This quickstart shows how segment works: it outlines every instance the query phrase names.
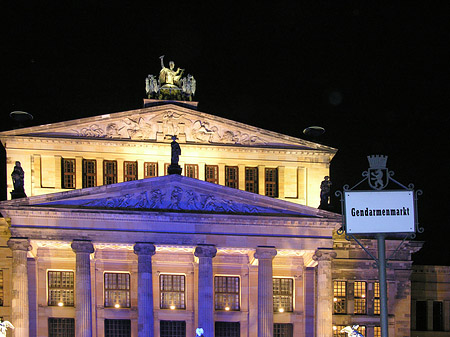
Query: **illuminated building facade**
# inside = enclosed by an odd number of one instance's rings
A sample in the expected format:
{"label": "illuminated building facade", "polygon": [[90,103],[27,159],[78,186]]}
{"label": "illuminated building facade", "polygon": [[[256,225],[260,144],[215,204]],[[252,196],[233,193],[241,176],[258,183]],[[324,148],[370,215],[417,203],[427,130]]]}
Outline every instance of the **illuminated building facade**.
{"label": "illuminated building facade", "polygon": [[[358,323],[368,337],[379,335],[379,302],[377,270],[368,256],[355,244],[335,234],[341,223],[340,215],[317,209],[320,202],[320,183],[329,173],[329,166],[336,149],[199,112],[194,103],[146,101],[143,109],[3,132],[0,137],[7,154],[7,173],[12,172],[16,161],[20,162],[25,174],[25,188],[28,198],[3,201],[0,205],[2,215],[0,255],[1,299],[0,316],[15,324],[14,336],[191,336],[199,325],[205,330],[205,336],[249,337],[338,336],[341,326]],[[410,286],[411,254],[421,248],[419,244],[407,241],[396,254],[388,271],[389,325],[392,336],[409,336],[411,292]],[[166,175],[171,159],[171,138],[175,135],[181,147],[180,163],[182,175]],[[387,256],[397,248],[400,240],[387,240]],[[377,250],[373,241],[365,240],[368,250]]]}

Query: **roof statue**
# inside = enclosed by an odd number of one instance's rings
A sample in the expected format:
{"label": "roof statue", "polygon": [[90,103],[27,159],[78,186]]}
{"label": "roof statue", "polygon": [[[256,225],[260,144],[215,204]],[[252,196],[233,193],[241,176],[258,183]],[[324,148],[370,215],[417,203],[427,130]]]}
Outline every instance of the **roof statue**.
{"label": "roof statue", "polygon": [[12,191],[11,192],[11,198],[14,199],[20,198],[27,197],[24,190],[24,170],[22,169],[20,161],[16,161],[15,164],[13,171],[11,174],[11,176],[13,183],[14,190]]}
{"label": "roof statue", "polygon": [[194,96],[196,89],[196,82],[193,76],[189,74],[183,78],[184,69],[177,68],[175,71],[175,63],[172,61],[169,62],[169,68],[165,67],[164,62],[164,55],[160,56],[161,64],[161,69],[158,80],[157,80],[155,75],[149,75],[146,79],[146,93],[148,97],[152,99],[167,100],[192,101],[192,97]]}
{"label": "roof statue", "polygon": [[6,337],[6,332],[8,328],[14,329],[14,326],[10,323],[12,322],[6,321],[1,321],[1,318],[0,320],[0,337]]}

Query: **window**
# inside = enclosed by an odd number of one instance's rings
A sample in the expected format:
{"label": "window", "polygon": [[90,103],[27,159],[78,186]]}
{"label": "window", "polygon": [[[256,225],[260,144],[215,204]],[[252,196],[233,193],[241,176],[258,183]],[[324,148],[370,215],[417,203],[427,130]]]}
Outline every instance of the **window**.
{"label": "window", "polygon": [[375,326],[374,329],[374,337],[381,337],[381,327],[377,326]]}
{"label": "window", "polygon": [[215,322],[215,337],[240,337],[240,322]]}
{"label": "window", "polygon": [[433,331],[443,331],[443,302],[439,301],[434,301],[433,304]]}
{"label": "window", "polygon": [[374,315],[380,315],[380,291],[379,282],[375,282],[374,285]]}
{"label": "window", "polygon": [[134,162],[130,161],[125,161],[124,164],[124,181],[131,181],[136,180],[138,179],[137,168],[137,163],[135,160]]}
{"label": "window", "polygon": [[145,162],[144,165],[144,178],[157,177],[158,175],[158,164],[155,162]]}
{"label": "window", "polygon": [[246,167],[245,170],[245,190],[249,192],[258,193],[258,168],[256,167]]}
{"label": "window", "polygon": [[160,337],[186,337],[186,322],[184,321],[167,321],[161,320],[160,323]]}
{"label": "window", "polygon": [[76,164],[75,159],[64,159],[63,157],[62,162],[62,171],[63,175],[62,182],[62,188],[68,189],[72,189],[76,187],[75,181],[76,177]]}
{"label": "window", "polygon": [[206,165],[205,168],[205,181],[212,183],[218,184],[218,166],[216,165]]}
{"label": "window", "polygon": [[274,326],[274,330],[273,337],[293,337],[293,324],[291,323],[275,323]]}
{"label": "window", "polygon": [[185,275],[172,275],[160,274],[160,309],[185,309]]}
{"label": "window", "polygon": [[74,271],[48,271],[48,306],[74,306]]}
{"label": "window", "polygon": [[91,160],[83,159],[83,165],[82,178],[83,176],[82,186],[83,188],[94,187],[97,185],[96,178],[96,173],[97,175],[96,168],[96,160]]}
{"label": "window", "polygon": [[4,300],[3,283],[4,283],[3,278],[3,272],[4,271],[0,270],[0,306],[3,306],[4,304]]}
{"label": "window", "polygon": [[238,183],[238,167],[236,166],[225,166],[225,186],[238,189],[239,188]]}
{"label": "window", "polygon": [[126,273],[104,273],[104,307],[129,308],[130,306],[130,274]]}
{"label": "window", "polygon": [[273,278],[273,306],[274,312],[293,312],[293,279],[289,278]]}
{"label": "window", "polygon": [[239,291],[240,293],[240,282],[239,277],[225,276],[215,276],[214,280],[215,292],[215,310],[238,311],[240,310]]}
{"label": "window", "polygon": [[333,326],[333,337],[347,337],[347,334],[344,332],[342,332],[340,331],[346,327],[343,325],[336,325],[338,326]]}
{"label": "window", "polygon": [[127,319],[105,319],[105,337],[131,337],[131,321]]}
{"label": "window", "polygon": [[198,165],[194,164],[185,164],[185,176],[188,177],[198,179]]}
{"label": "window", "polygon": [[416,301],[416,331],[426,331],[427,329],[427,317],[428,313],[427,308],[427,302],[425,301]]}
{"label": "window", "polygon": [[266,168],[265,171],[265,195],[271,197],[278,197],[278,169],[276,168]]}
{"label": "window", "polygon": [[359,281],[355,281],[354,284],[354,314],[366,314],[366,282]]}
{"label": "window", "polygon": [[117,183],[117,161],[113,161],[105,160],[103,162],[103,169],[104,185],[113,184]]}
{"label": "window", "polygon": [[346,312],[346,282],[344,281],[334,281],[333,291],[334,295],[333,294],[334,311],[333,309],[334,314],[345,314]]}
{"label": "window", "polygon": [[49,337],[74,337],[75,335],[75,322],[73,318],[49,318],[48,321],[48,328],[49,334],[48,332]]}

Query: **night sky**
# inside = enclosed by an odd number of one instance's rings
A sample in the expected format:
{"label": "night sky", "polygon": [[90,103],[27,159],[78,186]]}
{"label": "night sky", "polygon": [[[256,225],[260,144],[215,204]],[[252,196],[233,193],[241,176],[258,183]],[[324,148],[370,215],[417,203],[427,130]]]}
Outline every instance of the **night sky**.
{"label": "night sky", "polygon": [[[449,142],[449,21],[444,2],[394,2],[322,1],[258,2],[236,5],[231,2],[208,2],[201,6],[189,1],[147,2],[139,6],[93,1],[87,6],[80,1],[73,5],[56,5],[49,1],[18,1],[2,7],[1,78],[1,131],[18,127],[9,117],[11,110],[27,111],[35,117],[29,126],[141,108],[145,92],[145,77],[149,74],[158,75],[160,68],[159,56],[164,55],[166,66],[170,60],[197,79],[196,99],[200,111],[296,137],[312,140],[339,149],[331,164],[331,178],[334,190],[341,190],[344,184],[354,185],[362,179],[361,173],[368,168],[367,155],[382,154],[389,156],[387,167],[395,172],[395,179],[406,185],[410,183],[423,190],[418,206],[420,224],[426,231],[417,238],[426,241],[424,249],[414,257],[417,264],[450,264],[450,252],[447,241],[450,237],[449,194],[450,185],[448,152]],[[325,134],[315,139],[308,138],[301,132],[312,124],[326,128]],[[339,210],[339,200],[334,196],[332,202],[335,211]],[[0,177],[2,181],[10,179],[9,172]]]}

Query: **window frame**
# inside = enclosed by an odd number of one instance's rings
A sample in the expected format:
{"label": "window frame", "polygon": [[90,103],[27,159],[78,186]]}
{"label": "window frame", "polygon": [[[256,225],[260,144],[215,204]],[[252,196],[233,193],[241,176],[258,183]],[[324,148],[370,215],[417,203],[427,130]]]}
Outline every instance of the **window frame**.
{"label": "window frame", "polygon": [[[75,319],[73,318],[57,317],[48,317],[48,336],[51,337],[75,337]],[[61,327],[55,326],[57,327],[53,326],[55,324],[61,324],[65,325]],[[54,331],[55,329],[60,330],[55,332]]]}
{"label": "window frame", "polygon": [[[240,276],[236,275],[214,275],[214,305],[215,311],[240,311],[241,305],[241,281]],[[218,281],[221,280],[225,280],[225,291],[220,291]],[[236,289],[233,285],[237,280],[237,291],[232,291],[232,289]],[[226,303],[219,303],[222,301],[218,300],[222,297]],[[232,299],[237,297],[237,301]],[[226,308],[230,308],[227,310]]]}
{"label": "window frame", "polygon": [[[104,336],[107,337],[111,336],[112,337],[131,337],[131,319],[105,319],[104,322]],[[120,326],[121,323],[125,324],[123,325],[125,326]],[[114,326],[114,325],[118,325],[119,326]]]}
{"label": "window frame", "polygon": [[357,315],[366,315],[367,313],[367,282],[365,281],[354,281],[353,287],[354,295],[354,314]]}
{"label": "window frame", "polygon": [[[279,194],[279,175],[278,168],[265,168],[265,196],[271,197],[274,198],[278,198]],[[275,174],[270,174],[273,173]]]}
{"label": "window frame", "polygon": [[[159,289],[160,305],[160,309],[164,309],[177,310],[186,310],[186,274],[177,274],[161,273],[159,276]],[[180,283],[180,287],[183,290],[174,290],[174,277],[182,277],[182,282]],[[162,279],[169,276],[171,277],[170,284],[172,285],[170,289],[163,289],[165,286]],[[179,299],[179,303],[173,302],[171,304],[166,302],[165,298],[166,294],[170,296],[166,296],[173,301]],[[175,307],[172,309],[171,306]],[[174,295],[178,294],[178,296]]]}
{"label": "window frame", "polygon": [[[60,306],[59,303],[63,303],[63,306],[68,307],[75,307],[75,272],[72,270],[58,270],[48,269],[46,274],[47,278],[47,306],[52,307],[56,306]],[[60,286],[50,286],[55,283],[51,279],[51,275],[59,275],[56,283],[59,282]],[[63,286],[64,282],[68,278],[63,278],[63,273],[67,273],[69,275],[69,286]],[[59,291],[60,293],[59,299],[54,299],[51,291]]]}
{"label": "window frame", "polygon": [[[286,312],[294,312],[294,301],[295,293],[294,295],[295,287],[295,282],[294,278],[290,277],[273,277],[273,313]],[[289,281],[290,285],[288,290],[283,289],[283,281]],[[279,288],[280,290],[276,292],[276,284],[275,280],[280,280]],[[289,302],[286,309],[286,297]],[[276,307],[277,303],[280,304]],[[280,311],[281,308],[284,311]]]}
{"label": "window frame", "polygon": [[[144,179],[148,178],[157,177],[158,175],[158,163],[156,162],[144,162]],[[150,170],[154,170],[154,175],[150,175],[148,174]]]}
{"label": "window frame", "polygon": [[225,186],[232,188],[239,189],[239,167],[237,166],[225,166]]}
{"label": "window frame", "polygon": [[[138,180],[138,165],[137,161],[124,161],[123,164],[123,173],[124,177],[123,182],[130,181]],[[130,175],[129,170],[131,168],[132,173]]]}
{"label": "window frame", "polygon": [[[131,274],[128,272],[123,272],[105,271],[103,274],[103,284],[104,308],[115,308],[116,303],[120,305],[119,309],[120,308],[131,308]],[[125,275],[128,277],[125,281],[126,288],[121,288],[120,285],[124,283],[119,281],[119,275]],[[109,280],[108,285],[107,284],[107,276],[116,276],[114,281]],[[110,287],[110,285],[113,281],[115,283],[115,287]],[[125,298],[121,300],[120,294],[125,295]],[[110,298],[114,303],[109,303]],[[113,296],[116,299],[112,300]],[[111,295],[108,294],[111,293]]]}
{"label": "window frame", "polygon": [[[245,167],[245,191],[254,193],[258,194],[259,183],[258,174],[258,167]],[[249,175],[253,174],[253,176]]]}
{"label": "window frame", "polygon": [[[96,187],[97,185],[97,161],[94,159],[83,159],[82,162],[83,167],[82,170],[82,187],[85,188]],[[89,164],[93,164],[92,169],[93,167],[93,172],[90,172],[91,167],[87,167],[91,165]]]}
{"label": "window frame", "polygon": [[[205,181],[212,183],[218,184],[219,182],[219,169],[218,165],[205,165]],[[210,172],[207,171],[211,169],[214,177],[211,178],[211,176]]]}
{"label": "window frame", "polygon": [[[117,161],[115,160],[103,160],[103,185],[109,185],[117,183]],[[112,167],[112,171],[111,173],[111,168]],[[109,165],[111,165],[111,166],[110,168]]]}
{"label": "window frame", "polygon": [[184,175],[191,178],[198,179],[198,164],[185,164],[184,167]]}
{"label": "window frame", "polygon": [[[333,280],[333,314],[341,315],[342,314],[347,314],[347,281],[341,280]],[[340,305],[341,310],[338,310],[338,305]],[[344,285],[344,287],[340,286],[336,286],[339,285]]]}
{"label": "window frame", "polygon": [[373,307],[374,315],[380,315],[381,311],[380,293],[380,289],[379,282],[374,282],[374,292]]}
{"label": "window frame", "polygon": [[[61,187],[64,189],[75,189],[76,187],[76,160],[72,158],[61,158],[61,168],[62,176]],[[71,163],[71,166],[65,164],[70,163]]]}

